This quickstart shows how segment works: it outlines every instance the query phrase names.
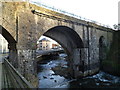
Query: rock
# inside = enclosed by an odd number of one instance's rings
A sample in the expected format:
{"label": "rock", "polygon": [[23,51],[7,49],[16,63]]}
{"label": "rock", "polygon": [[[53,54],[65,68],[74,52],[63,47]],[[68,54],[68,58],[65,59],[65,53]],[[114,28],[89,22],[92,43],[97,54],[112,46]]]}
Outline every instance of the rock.
{"label": "rock", "polygon": [[48,78],[45,76],[43,76],[43,78]]}
{"label": "rock", "polygon": [[54,80],[54,82],[57,82],[57,80]]}
{"label": "rock", "polygon": [[55,79],[51,77],[50,79]]}
{"label": "rock", "polygon": [[62,76],[67,76],[68,72],[68,69],[63,67],[57,66],[55,67],[52,68],[52,69],[55,73],[56,74]]}

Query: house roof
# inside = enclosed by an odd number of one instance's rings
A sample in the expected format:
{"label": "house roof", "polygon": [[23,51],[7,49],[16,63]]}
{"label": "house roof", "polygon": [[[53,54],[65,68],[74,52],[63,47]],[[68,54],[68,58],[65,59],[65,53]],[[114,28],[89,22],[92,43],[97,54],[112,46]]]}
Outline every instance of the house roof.
{"label": "house roof", "polygon": [[45,38],[41,38],[43,39],[39,40],[39,42],[44,41],[51,41]]}

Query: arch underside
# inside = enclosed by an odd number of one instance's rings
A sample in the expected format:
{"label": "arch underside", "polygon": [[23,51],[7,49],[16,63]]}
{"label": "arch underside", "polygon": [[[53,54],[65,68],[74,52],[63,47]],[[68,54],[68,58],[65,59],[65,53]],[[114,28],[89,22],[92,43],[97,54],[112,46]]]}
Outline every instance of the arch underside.
{"label": "arch underside", "polygon": [[9,49],[15,49],[16,47],[16,43],[17,43],[10,33],[3,27],[0,25],[0,34],[6,39],[10,46],[11,47],[13,47]]}
{"label": "arch underside", "polygon": [[72,29],[68,27],[64,26],[58,26],[54,27],[50,29],[42,35],[49,37],[54,40],[58,42],[64,49],[67,54],[70,55],[72,54],[73,50],[73,49],[78,48],[83,48],[83,43],[80,37],[77,33],[78,32],[76,32]]}

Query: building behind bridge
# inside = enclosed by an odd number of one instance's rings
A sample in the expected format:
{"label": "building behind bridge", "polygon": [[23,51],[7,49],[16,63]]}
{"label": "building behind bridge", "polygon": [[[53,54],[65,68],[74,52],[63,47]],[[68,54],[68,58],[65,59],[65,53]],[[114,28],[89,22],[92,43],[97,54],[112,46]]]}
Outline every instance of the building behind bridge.
{"label": "building behind bridge", "polygon": [[4,37],[0,34],[0,53],[8,53],[9,52],[8,47],[8,43]]}
{"label": "building behind bridge", "polygon": [[56,43],[51,41],[46,38],[41,38],[43,39],[39,40],[39,43],[37,45],[37,50],[45,50],[58,49],[62,47],[56,42]]}

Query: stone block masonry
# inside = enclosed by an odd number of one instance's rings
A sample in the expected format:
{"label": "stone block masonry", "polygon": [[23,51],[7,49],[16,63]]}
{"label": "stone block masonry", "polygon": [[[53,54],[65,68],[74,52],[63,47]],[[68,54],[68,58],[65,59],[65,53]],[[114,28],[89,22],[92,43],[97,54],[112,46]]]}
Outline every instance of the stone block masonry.
{"label": "stone block masonry", "polygon": [[[55,40],[61,44],[65,50],[65,51],[68,55],[68,63],[70,67],[70,69],[69,73],[74,77],[82,77],[94,74],[98,72],[100,68],[100,58],[103,63],[105,58],[107,58],[107,55],[106,55],[109,51],[111,44],[113,41],[113,36],[114,30],[96,24],[91,22],[89,22],[72,17],[53,11],[35,5],[27,2],[0,2],[0,10],[2,7],[2,18],[0,18],[3,21],[0,25],[0,27],[2,30],[1,34],[5,37],[9,44],[10,55],[9,56],[9,60],[19,71],[22,75],[36,87],[37,87],[37,81],[38,83],[36,66],[37,68],[36,61],[36,53],[35,53],[37,41],[40,37],[40,36],[44,34],[44,35],[49,37]],[[104,49],[106,51],[104,55],[100,53],[104,53]],[[103,47],[108,47],[106,48]],[[78,50],[76,51],[73,50]]]}

